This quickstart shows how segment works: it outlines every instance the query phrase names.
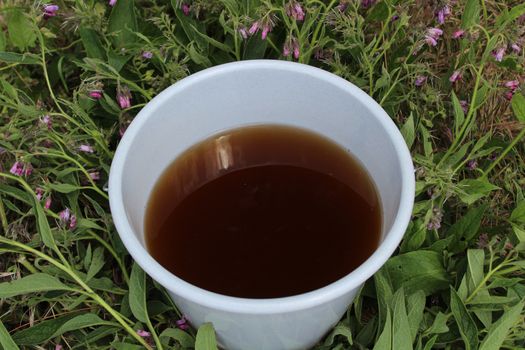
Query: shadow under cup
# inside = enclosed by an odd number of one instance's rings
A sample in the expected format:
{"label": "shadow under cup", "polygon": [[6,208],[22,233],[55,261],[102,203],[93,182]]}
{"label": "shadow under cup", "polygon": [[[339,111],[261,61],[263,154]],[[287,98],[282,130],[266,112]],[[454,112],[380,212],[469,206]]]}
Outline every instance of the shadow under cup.
{"label": "shadow under cup", "polygon": [[[413,167],[408,149],[394,123],[374,100],[355,86],[336,76],[316,68],[288,62],[260,60],[231,63],[205,70],[180,81],[157,96],[140,112],[126,132],[117,150],[111,169],[109,187],[111,209],[116,227],[126,248],[141,267],[154,279],[167,289],[177,305],[195,327],[205,322],[213,322],[220,344],[229,349],[304,349],[312,346],[340,319],[361,285],[381,267],[398,245],[409,221],[413,203],[414,187]],[[379,246],[369,259],[347,276],[318,290],[291,297],[272,299],[243,299],[216,294],[189,284],[167,271],[148,254],[144,240],[144,225],[145,211],[150,194],[159,177],[178,155],[195,144],[218,132],[255,124],[282,124],[312,130],[333,140],[350,151],[366,169],[376,186],[382,207],[382,232]]]}

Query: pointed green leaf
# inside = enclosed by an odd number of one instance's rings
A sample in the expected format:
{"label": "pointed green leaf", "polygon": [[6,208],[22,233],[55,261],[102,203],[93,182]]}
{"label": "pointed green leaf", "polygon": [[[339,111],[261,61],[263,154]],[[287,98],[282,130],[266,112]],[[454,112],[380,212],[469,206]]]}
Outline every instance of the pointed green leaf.
{"label": "pointed green leaf", "polygon": [[408,322],[409,320],[411,339],[412,343],[415,341],[419,328],[423,319],[426,300],[425,294],[420,290],[412,294],[407,298],[408,313]]}
{"label": "pointed green leaf", "polygon": [[373,350],[388,350],[392,349],[392,324],[390,311],[391,310],[387,309],[386,317],[386,321],[383,330],[373,348]]}
{"label": "pointed green leaf", "polygon": [[499,187],[492,184],[485,178],[480,178],[478,179],[465,179],[459,182],[458,185],[460,191],[458,194],[459,198],[465,203],[469,205],[473,203],[483,197],[484,197],[494,190],[499,189]]}
{"label": "pointed green leaf", "polygon": [[484,339],[481,344],[480,350],[496,350],[500,349],[509,331],[520,319],[520,314],[524,305],[522,301],[516,305],[505,311],[500,318],[492,325]]}
{"label": "pointed green leaf", "polygon": [[412,114],[410,114],[410,115],[403,126],[402,126],[400,130],[406,143],[409,149],[412,146],[415,140],[415,132],[414,119]]}
{"label": "pointed green leaf", "polygon": [[8,64],[12,63],[27,64],[40,64],[40,60],[39,57],[33,54],[27,53],[22,54],[11,52],[0,51],[0,62],[8,63]]}
{"label": "pointed green leaf", "polygon": [[454,136],[457,137],[460,130],[464,122],[465,116],[463,109],[459,100],[457,96],[453,90],[452,92],[452,100],[454,112]]}
{"label": "pointed green leaf", "polygon": [[0,298],[9,298],[15,296],[31,293],[58,290],[63,290],[68,291],[72,289],[61,282],[56,278],[44,273],[37,273],[9,282],[0,283]]}
{"label": "pointed green leaf", "polygon": [[7,19],[7,23],[9,38],[12,44],[20,50],[24,51],[28,48],[34,46],[37,37],[35,32],[35,28],[32,22],[26,17],[22,11],[18,10],[13,10],[8,13]]}
{"label": "pointed green leaf", "polygon": [[162,340],[166,338],[171,338],[178,342],[182,348],[186,349],[187,348],[193,348],[195,342],[193,338],[187,333],[179,329],[170,328],[166,328],[158,337]]}
{"label": "pointed green leaf", "polygon": [[524,97],[521,93],[517,93],[513,96],[512,101],[512,108],[517,119],[521,122],[525,123],[525,95]]}
{"label": "pointed green leaf", "polygon": [[521,200],[516,207],[512,212],[510,218],[511,221],[517,224],[525,224],[525,200]]}
{"label": "pointed green leaf", "polygon": [[461,27],[464,29],[468,29],[470,28],[479,22],[480,14],[480,0],[467,0],[463,13],[462,18]]}
{"label": "pointed green leaf", "polygon": [[450,289],[451,293],[450,307],[455,320],[458,326],[460,333],[465,345],[465,350],[474,350],[478,349],[478,330],[474,321],[468,312],[464,304],[460,298],[455,290],[451,287]]}
{"label": "pointed green leaf", "polygon": [[4,350],[19,350],[19,348],[15,342],[14,342],[9,333],[3,324],[1,320],[0,321],[0,347]]}
{"label": "pointed green leaf", "polygon": [[143,323],[147,323],[148,316],[146,306],[146,277],[144,272],[137,263],[134,263],[132,269],[130,278],[129,295],[129,304],[132,312],[135,318]]}
{"label": "pointed green leaf", "polygon": [[138,31],[138,28],[135,10],[135,0],[118,0],[112,10],[109,18],[108,29],[108,33],[114,34],[110,38],[115,46],[118,48],[122,48],[136,41],[137,37],[132,33]]}
{"label": "pointed green leaf", "polygon": [[392,327],[392,348],[395,350],[408,350],[413,349],[412,345],[412,341],[411,330],[406,309],[405,302],[404,289],[402,288],[395,293],[393,300],[393,305],[394,313]]}
{"label": "pointed green leaf", "polygon": [[215,334],[215,331],[211,323],[203,323],[199,328],[197,332],[195,344],[195,350],[218,350],[218,347]]}

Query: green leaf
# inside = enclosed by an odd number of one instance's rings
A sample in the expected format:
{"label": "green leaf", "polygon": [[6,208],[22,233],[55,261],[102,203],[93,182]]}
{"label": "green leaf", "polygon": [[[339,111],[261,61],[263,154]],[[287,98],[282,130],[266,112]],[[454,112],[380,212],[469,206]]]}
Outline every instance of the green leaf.
{"label": "green leaf", "polygon": [[9,298],[15,296],[22,295],[30,293],[57,290],[62,290],[69,291],[73,289],[65,285],[56,278],[44,273],[37,273],[9,282],[0,283],[0,298]]}
{"label": "green leaf", "polygon": [[5,51],[6,47],[6,36],[4,31],[0,31],[0,52],[3,51]]}
{"label": "green leaf", "polygon": [[159,336],[160,339],[163,340],[163,338],[171,338],[178,342],[182,348],[186,349],[187,348],[189,349],[194,347],[194,343],[195,343],[194,339],[187,333],[179,329],[170,328],[166,328]]}
{"label": "green leaf", "polygon": [[374,275],[374,280],[378,305],[379,323],[381,326],[386,320],[386,315],[389,308],[389,303],[392,298],[393,293],[391,284],[389,280],[389,276],[385,270],[382,269]]}
{"label": "green leaf", "polygon": [[0,347],[4,350],[18,350],[19,348],[15,342],[14,342],[9,333],[3,324],[1,320],[0,321]]}
{"label": "green leaf", "polygon": [[30,53],[26,53],[22,54],[10,52],[0,51],[0,62],[8,63],[8,64],[12,63],[29,64],[40,64],[40,60],[38,56],[35,55]]}
{"label": "green leaf", "polygon": [[510,218],[511,221],[518,224],[525,224],[525,200],[521,200],[516,207],[512,212]]}
{"label": "green leaf", "polygon": [[500,15],[496,18],[495,27],[500,29],[501,30],[509,23],[515,20],[525,13],[525,4],[521,4],[514,7],[509,11],[508,12],[505,8],[503,11],[501,15]]}
{"label": "green leaf", "polygon": [[85,314],[79,315],[69,320],[62,325],[59,329],[55,331],[51,338],[54,338],[68,332],[83,328],[103,325],[110,326],[118,326],[118,324],[113,322],[105,321],[95,314],[91,313],[87,313]]}
{"label": "green leaf", "polygon": [[406,350],[413,349],[412,344],[411,328],[409,322],[405,304],[404,288],[400,288],[394,295],[393,301],[394,317],[393,315],[392,331],[392,337],[393,335],[392,344],[392,348],[395,350]]}
{"label": "green leaf", "polygon": [[479,22],[480,14],[480,5],[479,0],[467,0],[464,11],[463,12],[461,26],[462,29],[469,29],[473,26]]}
{"label": "green leaf", "polygon": [[0,183],[0,193],[9,195],[10,196],[27,204],[31,205],[32,203],[32,199],[30,194],[25,191],[19,189],[15,187]]}
{"label": "green leaf", "polygon": [[215,332],[212,323],[203,323],[199,328],[197,332],[195,344],[195,350],[218,350],[218,346],[216,340]]}
{"label": "green leaf", "polygon": [[488,331],[488,333],[483,340],[480,347],[480,350],[497,350],[501,348],[506,337],[512,327],[517,324],[520,319],[520,314],[525,303],[521,302],[516,305],[505,311],[500,318],[492,325]]}
{"label": "green leaf", "polygon": [[34,195],[33,197],[33,210],[34,208],[37,224],[37,229],[43,243],[48,247],[52,249],[56,252],[60,251],[59,250],[54,239],[50,226],[45,213],[41,204]]}
{"label": "green leaf", "polygon": [[415,340],[423,318],[424,314],[426,299],[425,294],[421,291],[416,291],[416,292],[407,297],[408,313],[408,320],[410,327],[410,332],[412,344]]}
{"label": "green leaf", "polygon": [[441,254],[434,251],[423,250],[419,250],[395,256],[388,260],[384,267],[385,272],[389,275],[390,281],[392,282],[394,289],[398,289],[402,287],[407,290],[414,292],[419,290],[425,293],[425,295],[429,295],[437,291],[448,288],[449,283],[449,279],[442,263]]}
{"label": "green leaf", "polygon": [[448,319],[449,317],[441,312],[438,312],[431,327],[426,331],[430,334],[438,334],[445,333],[449,332],[449,329],[447,325]]}
{"label": "green leaf", "polygon": [[245,48],[243,54],[243,60],[257,59],[264,58],[265,54],[268,44],[268,40],[261,40],[259,36],[256,35],[249,37],[245,45]]}
{"label": "green leaf", "polygon": [[200,32],[193,24],[190,24],[191,27],[196,34],[201,37],[208,43],[213,46],[223,51],[228,53],[232,53],[232,49],[228,45],[224,44],[205,34]]}
{"label": "green leaf", "polygon": [[390,310],[387,309],[386,318],[385,324],[383,330],[373,348],[373,350],[387,350],[392,349],[392,324]]}
{"label": "green leaf", "polygon": [[435,335],[426,343],[424,348],[422,349],[425,350],[432,350],[437,339],[437,335]]}
{"label": "green leaf", "polygon": [[146,277],[144,272],[137,263],[134,263],[132,269],[130,278],[129,295],[129,302],[131,310],[136,319],[146,324],[148,317],[146,305]]}
{"label": "green leaf", "polygon": [[197,51],[194,44],[192,43],[191,42],[188,46],[188,54],[191,60],[197,64],[206,67],[210,67],[212,64],[208,57],[203,55]]}
{"label": "green leaf", "polygon": [[346,325],[341,323],[334,327],[333,329],[330,333],[326,338],[324,342],[324,346],[332,346],[334,343],[336,337],[338,336],[342,336],[345,338],[349,345],[353,345],[353,341],[351,329]]}
{"label": "green leaf", "polygon": [[368,17],[367,15],[367,20],[374,21],[384,21],[388,19],[389,17],[389,8],[386,2],[378,2],[370,11]]}
{"label": "green leaf", "polygon": [[111,343],[111,348],[117,350],[144,350],[144,346],[140,345],[133,344],[122,342],[115,341]]}
{"label": "green leaf", "polygon": [[415,140],[415,132],[414,119],[412,113],[411,113],[407,120],[406,120],[404,125],[402,126],[400,130],[403,137],[409,149],[410,148],[411,148]]}
{"label": "green leaf", "polygon": [[176,17],[182,28],[189,42],[195,42],[199,48],[205,53],[209,52],[208,51],[208,41],[203,37],[203,33],[206,33],[206,27],[202,21],[196,21],[193,17],[184,15],[179,6],[176,5],[180,2],[176,0],[171,0],[172,6],[175,12]]}
{"label": "green leaf", "polygon": [[511,103],[512,104],[512,108],[517,119],[521,122],[525,123],[525,96],[524,96],[520,93],[516,93],[513,97]]}
{"label": "green leaf", "polygon": [[81,26],[79,30],[80,37],[85,50],[88,57],[101,59],[105,61],[106,57],[105,51],[103,47],[97,32],[94,29]]}
{"label": "green leaf", "polygon": [[135,0],[118,0],[112,10],[109,18],[108,29],[108,33],[114,34],[110,37],[114,46],[118,48],[123,48],[135,42],[137,38],[133,32],[138,31],[138,28],[135,10]]}
{"label": "green leaf", "polygon": [[470,205],[480,199],[484,197],[494,190],[499,189],[499,187],[492,184],[485,178],[480,178],[476,179],[464,179],[458,183],[459,191],[458,196],[465,204]]}
{"label": "green leaf", "polygon": [[483,205],[478,207],[470,209],[464,216],[451,226],[447,232],[447,236],[451,238],[447,248],[452,251],[463,250],[463,247],[458,247],[458,243],[463,239],[465,241],[469,241],[474,238],[477,234],[481,225],[481,221],[483,217],[488,206],[487,205]]}
{"label": "green leaf", "polygon": [[57,192],[64,193],[70,193],[76,191],[78,191],[80,188],[77,186],[71,184],[63,183],[50,183],[49,186],[51,189]]}
{"label": "green leaf", "polygon": [[101,270],[104,265],[105,261],[104,260],[104,248],[102,247],[98,247],[94,250],[93,254],[89,268],[86,277],[86,282],[90,280],[92,278]]}
{"label": "green leaf", "polygon": [[452,100],[454,112],[454,136],[457,137],[465,119],[465,115],[463,109],[459,100],[454,91],[452,91]]}
{"label": "green leaf", "polygon": [[18,10],[13,10],[8,14],[7,23],[9,38],[12,44],[16,47],[22,51],[24,51],[28,48],[34,46],[37,37],[34,30],[35,28],[32,22],[26,17],[22,11]]}
{"label": "green leaf", "polygon": [[450,289],[451,293],[450,307],[459,329],[460,333],[465,345],[466,350],[473,350],[478,349],[478,330],[474,321],[471,317],[462,301],[455,290],[451,287]]}
{"label": "green leaf", "polygon": [[468,267],[468,272],[469,280],[468,287],[469,294],[472,294],[477,287],[483,281],[484,275],[484,263],[485,255],[483,249],[470,249],[467,251]]}

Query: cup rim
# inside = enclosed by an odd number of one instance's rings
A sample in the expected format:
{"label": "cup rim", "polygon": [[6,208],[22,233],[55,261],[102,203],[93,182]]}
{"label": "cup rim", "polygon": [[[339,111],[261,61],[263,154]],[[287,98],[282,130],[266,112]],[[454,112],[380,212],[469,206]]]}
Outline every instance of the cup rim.
{"label": "cup rim", "polygon": [[[394,122],[375,100],[352,83],[331,73],[315,67],[294,62],[274,60],[246,60],[218,65],[193,74],[177,82],[164,90],[149,102],[137,115],[127,129],[117,148],[111,165],[109,177],[109,202],[114,223],[124,245],[133,258],[147,274],[171,292],[194,303],[220,310],[239,313],[273,314],[307,309],[336,298],[356,289],[381,268],[398,246],[410,221],[415,190],[414,170],[411,155],[401,134]],[[384,239],[371,256],[357,268],[344,277],[330,284],[316,290],[297,295],[277,298],[259,299],[242,298],[223,295],[200,288],[185,281],[171,273],[153,258],[135,235],[126,213],[122,192],[123,169],[131,146],[140,130],[159,106],[175,95],[189,86],[217,75],[243,70],[268,69],[284,70],[307,75],[334,85],[352,95],[368,106],[372,117],[376,118],[384,127],[392,142],[400,163],[402,187],[398,211],[391,226]]]}

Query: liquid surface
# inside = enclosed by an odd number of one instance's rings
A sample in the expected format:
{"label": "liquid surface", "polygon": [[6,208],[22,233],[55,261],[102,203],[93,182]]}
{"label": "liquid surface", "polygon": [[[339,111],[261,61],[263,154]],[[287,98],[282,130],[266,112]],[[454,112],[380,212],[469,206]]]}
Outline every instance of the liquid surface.
{"label": "liquid surface", "polygon": [[151,195],[147,208],[145,226],[147,247],[155,259],[177,276],[194,285],[220,294],[249,298],[270,298],[290,296],[321,288],[345,276],[367,259],[378,245],[381,223],[380,205],[374,186],[365,170],[342,148],[328,139],[301,129],[272,125],[266,125],[230,130],[201,142],[179,156],[165,171],[158,181]]}

